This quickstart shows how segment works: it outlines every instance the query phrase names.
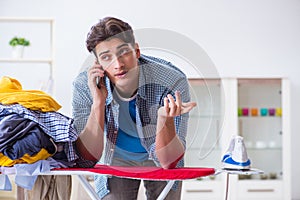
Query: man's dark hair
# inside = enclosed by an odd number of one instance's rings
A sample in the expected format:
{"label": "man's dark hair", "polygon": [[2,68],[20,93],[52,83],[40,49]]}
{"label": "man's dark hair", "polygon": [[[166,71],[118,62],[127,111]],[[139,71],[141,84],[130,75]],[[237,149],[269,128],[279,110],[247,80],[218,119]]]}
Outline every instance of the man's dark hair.
{"label": "man's dark hair", "polygon": [[127,43],[129,43],[133,45],[135,44],[135,40],[131,26],[127,23],[119,19],[112,17],[106,17],[104,18],[99,20],[99,22],[93,26],[87,36],[86,45],[87,48],[89,52],[93,51],[97,44],[100,42],[114,38],[118,38]]}

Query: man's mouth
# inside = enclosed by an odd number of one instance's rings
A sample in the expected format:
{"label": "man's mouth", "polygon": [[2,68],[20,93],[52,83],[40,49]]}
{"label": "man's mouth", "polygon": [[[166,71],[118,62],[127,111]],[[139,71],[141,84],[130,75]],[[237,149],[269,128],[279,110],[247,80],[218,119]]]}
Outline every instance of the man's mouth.
{"label": "man's mouth", "polygon": [[127,72],[125,71],[121,72],[114,75],[118,78],[124,78],[126,76]]}

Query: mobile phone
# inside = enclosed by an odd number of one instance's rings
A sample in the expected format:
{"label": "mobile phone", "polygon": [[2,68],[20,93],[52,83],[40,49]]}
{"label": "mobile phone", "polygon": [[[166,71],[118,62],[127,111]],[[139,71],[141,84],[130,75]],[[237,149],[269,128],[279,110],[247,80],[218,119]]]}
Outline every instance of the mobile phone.
{"label": "mobile phone", "polygon": [[96,84],[99,90],[100,88],[101,90],[101,77],[99,76],[97,77],[96,78]]}
{"label": "mobile phone", "polygon": [[[99,89],[101,89],[101,81],[102,81],[100,76],[96,77],[96,84]],[[95,51],[94,49],[93,52],[96,58],[96,63],[99,64],[99,61]],[[102,65],[101,68],[103,71]]]}

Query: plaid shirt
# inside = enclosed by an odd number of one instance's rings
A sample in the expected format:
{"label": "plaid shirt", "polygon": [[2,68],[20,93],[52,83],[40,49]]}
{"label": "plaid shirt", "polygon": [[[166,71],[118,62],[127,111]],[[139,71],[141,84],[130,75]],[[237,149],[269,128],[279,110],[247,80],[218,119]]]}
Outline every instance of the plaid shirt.
{"label": "plaid shirt", "polygon": [[31,110],[26,108],[19,104],[8,105],[4,105],[0,104],[0,122],[4,117],[13,113],[17,114],[25,119],[28,119],[37,123],[44,132],[52,138],[56,142],[66,142],[65,149],[64,149],[70,162],[71,162],[79,158],[78,157],[73,146],[73,142],[76,140],[78,135],[75,128],[74,129],[73,119],[69,118],[70,117],[65,116],[58,112],[44,112]]}
{"label": "plaid shirt", "polygon": [[[159,162],[155,152],[155,144],[157,120],[157,112],[164,102],[164,98],[170,93],[175,99],[175,91],[179,91],[183,102],[189,102],[190,100],[188,81],[184,73],[169,62],[158,58],[142,55],[139,59],[139,86],[136,99],[136,124],[141,143],[147,151],[149,155],[149,159],[154,161],[159,166]],[[113,88],[110,81],[106,76],[105,81],[108,92],[108,96],[106,100],[105,114],[105,146],[103,155],[100,162],[109,165],[110,165],[112,161],[116,142],[119,125],[118,121],[119,105],[113,98]],[[73,115],[75,126],[78,132],[81,132],[85,126],[91,111],[92,101],[92,97],[87,82],[88,82],[87,71],[86,69],[77,76],[73,84],[73,98],[72,102],[73,108]],[[176,134],[185,147],[186,141],[187,126],[188,118],[188,113],[175,118]],[[96,190],[101,198],[110,192],[107,186],[107,176],[102,176],[95,179]],[[181,168],[184,164],[183,159],[178,162],[177,166]],[[90,162],[87,162],[87,166],[90,166]],[[84,163],[82,163],[82,167],[84,167]]]}

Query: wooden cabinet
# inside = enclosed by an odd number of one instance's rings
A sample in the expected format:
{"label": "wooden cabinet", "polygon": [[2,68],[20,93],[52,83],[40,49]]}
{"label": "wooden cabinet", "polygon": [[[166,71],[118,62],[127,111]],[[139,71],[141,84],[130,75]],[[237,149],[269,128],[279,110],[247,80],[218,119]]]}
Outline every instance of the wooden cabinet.
{"label": "wooden cabinet", "polygon": [[[198,108],[190,113],[189,130],[187,139],[186,166],[197,166],[221,168],[221,160],[222,156],[227,150],[230,140],[233,135],[241,135],[244,139],[248,154],[252,163],[251,167],[260,169],[264,171],[264,175],[253,175],[249,176],[235,175],[230,175],[229,199],[257,199],[291,199],[290,148],[290,97],[290,91],[289,80],[284,78],[222,78],[220,79],[190,79],[190,86],[192,97],[198,104]],[[224,175],[217,175],[213,181],[209,176],[201,180],[195,180],[184,183],[182,199],[219,199],[221,197],[225,198],[225,185],[226,179]],[[207,193],[199,192],[204,189]],[[206,198],[208,193],[212,195]],[[208,185],[212,189],[207,189]]]}

